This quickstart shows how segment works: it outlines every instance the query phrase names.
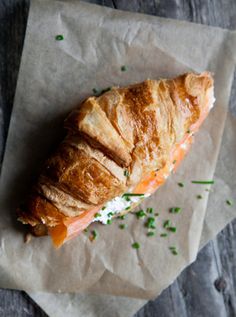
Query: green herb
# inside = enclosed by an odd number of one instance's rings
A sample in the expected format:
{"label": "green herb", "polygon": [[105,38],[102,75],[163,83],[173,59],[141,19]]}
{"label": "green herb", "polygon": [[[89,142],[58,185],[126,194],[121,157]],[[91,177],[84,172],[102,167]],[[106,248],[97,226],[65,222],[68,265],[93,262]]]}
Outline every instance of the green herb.
{"label": "green herb", "polygon": [[155,232],[151,231],[147,233],[147,235],[148,237],[156,235],[155,234]]}
{"label": "green herb", "polygon": [[155,229],[155,218],[153,217],[149,217],[147,220],[147,221],[145,225],[147,228]]}
{"label": "green herb", "polygon": [[128,210],[132,207],[128,206],[130,207],[126,207],[125,210]]}
{"label": "green herb", "polygon": [[100,92],[95,88],[92,89],[92,90],[94,94],[98,94]]}
{"label": "green herb", "polygon": [[184,187],[184,184],[180,182],[178,184],[179,187]]}
{"label": "green herb", "polygon": [[113,212],[109,212],[107,215],[109,217],[111,217],[115,214]]}
{"label": "green herb", "polygon": [[147,208],[146,212],[152,214],[153,212],[153,208]]}
{"label": "green herb", "polygon": [[170,220],[166,220],[163,224],[163,227],[166,228],[170,227],[171,225],[171,221]]}
{"label": "green herb", "polygon": [[122,72],[127,71],[127,66],[123,65],[122,67],[121,65],[121,71],[124,71]]}
{"label": "green herb", "polygon": [[140,248],[140,244],[137,242],[136,242],[132,244],[132,247],[135,249],[139,249]]}
{"label": "green herb", "polygon": [[100,209],[104,210],[106,209],[106,208],[105,206]]}
{"label": "green herb", "polygon": [[112,222],[111,218],[110,220],[109,218],[107,221],[107,225],[108,223],[110,225]]}
{"label": "green herb", "polygon": [[164,233],[160,234],[160,237],[167,237],[169,235],[167,233]]}
{"label": "green herb", "polygon": [[56,35],[55,39],[58,41],[64,40],[64,39],[63,35]]}
{"label": "green herb", "polygon": [[83,230],[86,234],[88,232],[88,228],[87,228]]}
{"label": "green herb", "polygon": [[181,212],[181,208],[179,207],[174,207],[170,208],[169,212],[170,210],[170,213],[180,213]]}
{"label": "green herb", "polygon": [[123,220],[125,219],[125,215],[120,215],[122,216],[118,216],[118,219]]}
{"label": "green herb", "polygon": [[159,213],[156,213],[153,215],[158,216],[159,216]]}
{"label": "green herb", "polygon": [[178,253],[176,249],[176,247],[172,246],[174,247],[169,247],[170,250],[173,255],[178,255]]}
{"label": "green herb", "polygon": [[93,216],[96,218],[100,217],[102,215],[99,213],[97,213]]}
{"label": "green herb", "polygon": [[214,184],[214,180],[201,181],[197,181],[193,180],[192,183],[195,184]]}
{"label": "green herb", "polygon": [[226,200],[226,203],[230,206],[234,205],[232,204],[234,203],[230,200]]}
{"label": "green herb", "polygon": [[112,88],[113,87],[108,87],[106,88],[100,91],[102,92],[99,94],[102,94],[111,90]]}
{"label": "green herb", "polygon": [[120,223],[119,228],[123,230],[124,228],[125,230],[126,226],[125,224],[121,224]]}
{"label": "green herb", "polygon": [[132,200],[127,196],[128,197],[124,197],[125,200],[129,202],[130,201]]}
{"label": "green herb", "polygon": [[174,160],[173,163],[174,164],[178,161]]}
{"label": "green herb", "polygon": [[122,197],[135,196],[144,196],[144,194],[140,194],[128,193],[124,193]]}
{"label": "green herb", "polygon": [[138,210],[140,211],[136,212],[136,215],[138,219],[146,216],[146,213],[142,210]]}
{"label": "green herb", "polygon": [[168,227],[167,229],[172,232],[176,232],[177,228],[176,230],[176,227]]}
{"label": "green herb", "polygon": [[127,170],[124,171],[124,176],[129,177],[129,171]]}
{"label": "green herb", "polygon": [[95,230],[94,230],[90,233],[92,233],[92,240],[93,240],[97,239],[98,235],[97,231]]}
{"label": "green herb", "polygon": [[200,195],[195,196],[198,198],[196,199],[202,199],[202,196]]}

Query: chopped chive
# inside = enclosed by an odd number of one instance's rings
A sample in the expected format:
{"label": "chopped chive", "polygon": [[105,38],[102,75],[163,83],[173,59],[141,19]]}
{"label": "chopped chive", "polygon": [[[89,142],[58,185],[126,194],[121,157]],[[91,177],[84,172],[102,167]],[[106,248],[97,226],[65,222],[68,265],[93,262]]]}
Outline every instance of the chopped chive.
{"label": "chopped chive", "polygon": [[130,201],[132,200],[127,196],[128,197],[124,197],[125,200],[129,202]]}
{"label": "chopped chive", "polygon": [[164,233],[160,234],[160,237],[167,237],[169,235],[167,233]]}
{"label": "chopped chive", "polygon": [[181,208],[179,207],[174,207],[170,208],[169,212],[172,213],[177,213],[181,212]]}
{"label": "chopped chive", "polygon": [[55,39],[58,41],[64,40],[64,39],[63,35],[56,35]]}
{"label": "chopped chive", "polygon": [[127,170],[124,171],[124,176],[129,177],[129,171]]}
{"label": "chopped chive", "polygon": [[234,203],[230,200],[226,200],[226,204],[229,204],[227,205],[232,206],[233,204]]}
{"label": "chopped chive", "polygon": [[101,208],[101,210],[105,210],[107,208],[105,206]]}
{"label": "chopped chive", "polygon": [[184,187],[184,184],[180,182],[178,184],[179,187]]}
{"label": "chopped chive", "polygon": [[107,215],[109,217],[111,217],[115,214],[113,212],[109,212]]}
{"label": "chopped chive", "polygon": [[125,215],[120,215],[122,216],[118,216],[118,219],[123,220],[125,219]]}
{"label": "chopped chive", "polygon": [[170,227],[171,225],[171,221],[170,220],[166,220],[163,224],[163,227],[166,228]]}
{"label": "chopped chive", "polygon": [[94,230],[90,233],[92,233],[92,240],[93,240],[97,239],[98,235],[97,231],[95,230]]}
{"label": "chopped chive", "polygon": [[121,196],[123,197],[134,196],[144,196],[144,194],[139,194],[129,193],[125,193]]}
{"label": "chopped chive", "polygon": [[153,208],[147,208],[146,212],[152,214],[153,212]]}
{"label": "chopped chive", "polygon": [[156,234],[152,231],[148,232],[147,235],[148,237],[153,236]]}
{"label": "chopped chive", "polygon": [[119,228],[123,230],[124,228],[125,230],[126,226],[125,224],[121,224],[120,223]]}
{"label": "chopped chive", "polygon": [[128,210],[132,208],[129,206],[130,207],[126,207],[125,210]]}
{"label": "chopped chive", "polygon": [[168,227],[167,229],[172,232],[176,232],[177,228],[176,230],[176,227]]}
{"label": "chopped chive", "polygon": [[170,246],[169,249],[172,250],[176,250],[176,247],[174,246]]}
{"label": "chopped chive", "polygon": [[97,213],[93,216],[96,218],[100,217],[102,215],[99,213]]}
{"label": "chopped chive", "polygon": [[173,249],[175,250],[171,250],[171,253],[174,255],[178,255],[178,254],[177,250]]}
{"label": "chopped chive", "polygon": [[149,217],[147,220],[146,224],[144,225],[148,228],[155,229],[156,228],[155,225],[155,218],[153,217]]}
{"label": "chopped chive", "polygon": [[102,94],[111,90],[112,88],[113,87],[108,87],[106,88],[102,90],[101,89],[101,94]]}
{"label": "chopped chive", "polygon": [[136,242],[132,244],[132,247],[135,249],[139,249],[140,248],[140,244],[137,242]]}
{"label": "chopped chive", "polygon": [[107,221],[107,225],[108,223],[110,225],[112,222],[111,218],[110,220],[109,218]]}
{"label": "chopped chive", "polygon": [[198,199],[202,199],[202,196],[201,195],[197,195],[196,198]]}
{"label": "chopped chive", "polygon": [[214,184],[214,180],[201,181],[197,181],[193,180],[194,181],[190,181],[194,184]]}
{"label": "chopped chive", "polygon": [[92,89],[92,90],[94,94],[98,94],[100,92],[95,88]]}
{"label": "chopped chive", "polygon": [[138,219],[146,216],[146,213],[142,210],[138,210],[140,211],[136,212],[136,215]]}
{"label": "chopped chive", "polygon": [[122,72],[127,71],[127,66],[123,65],[122,64],[121,69]]}
{"label": "chopped chive", "polygon": [[174,160],[173,163],[174,164],[178,161]]}
{"label": "chopped chive", "polygon": [[88,228],[87,228],[83,230],[86,234],[88,232]]}

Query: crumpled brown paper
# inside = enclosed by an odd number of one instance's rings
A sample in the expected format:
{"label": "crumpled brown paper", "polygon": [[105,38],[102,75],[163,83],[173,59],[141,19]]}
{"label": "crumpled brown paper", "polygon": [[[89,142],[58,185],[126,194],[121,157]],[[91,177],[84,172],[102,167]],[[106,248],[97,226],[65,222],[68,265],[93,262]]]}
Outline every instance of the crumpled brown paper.
{"label": "crumpled brown paper", "polygon": [[[183,268],[195,259],[200,243],[209,192],[205,191],[205,186],[191,184],[191,179],[209,179],[213,177],[223,132],[235,62],[236,33],[220,29],[173,21],[142,15],[116,11],[73,1],[38,1],[32,1],[12,117],[2,171],[0,191],[1,195],[0,252],[0,286],[23,289],[28,291],[73,292],[87,291],[143,298],[154,297],[170,284]],[[191,151],[176,174],[172,176],[162,188],[144,203],[143,207],[154,207],[155,211],[160,213],[157,222],[157,233],[155,237],[147,238],[142,222],[131,215],[127,218],[128,229],[123,231],[118,228],[118,219],[110,226],[95,225],[100,238],[92,244],[84,234],[64,246],[59,250],[54,250],[48,238],[35,239],[29,244],[23,244],[22,234],[14,221],[14,209],[27,192],[30,184],[40,165],[50,150],[60,138],[62,118],[84,98],[92,94],[92,88],[103,88],[113,85],[124,85],[150,78],[171,77],[190,70],[201,71],[207,69],[215,73],[215,86],[216,104],[198,135]],[[177,228],[177,233],[169,235],[167,239],[160,238],[159,234],[163,231],[162,222],[170,218]],[[173,206],[182,206],[182,213],[178,215],[170,215],[167,210]],[[180,254],[174,258],[168,247],[175,244]],[[139,250],[132,249],[131,244],[136,240],[142,245]],[[63,34],[64,40],[59,42],[54,39],[57,34]],[[127,65],[128,72],[120,72],[121,65]],[[180,189],[177,185],[178,181],[185,182],[185,187]],[[198,194],[203,196],[202,200],[195,199]],[[218,193],[218,200],[226,199]]]}

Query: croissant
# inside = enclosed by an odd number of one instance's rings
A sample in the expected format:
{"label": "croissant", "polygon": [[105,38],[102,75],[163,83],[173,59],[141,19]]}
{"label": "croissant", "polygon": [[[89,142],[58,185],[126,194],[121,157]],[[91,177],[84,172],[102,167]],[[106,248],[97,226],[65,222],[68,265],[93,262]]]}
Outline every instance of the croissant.
{"label": "croissant", "polygon": [[213,80],[210,72],[204,72],[200,74],[188,73],[173,79],[149,80],[122,88],[115,87],[98,97],[93,96],[84,101],[77,109],[73,111],[65,121],[67,135],[55,152],[44,164],[42,171],[25,204],[18,210],[19,220],[23,223],[32,226],[35,234],[49,233],[56,247],[76,236],[92,222],[97,219],[105,224],[110,217],[120,215],[131,210],[163,184],[171,172],[176,169],[179,163],[184,157],[193,141],[193,135],[197,130],[206,117],[214,103]]}

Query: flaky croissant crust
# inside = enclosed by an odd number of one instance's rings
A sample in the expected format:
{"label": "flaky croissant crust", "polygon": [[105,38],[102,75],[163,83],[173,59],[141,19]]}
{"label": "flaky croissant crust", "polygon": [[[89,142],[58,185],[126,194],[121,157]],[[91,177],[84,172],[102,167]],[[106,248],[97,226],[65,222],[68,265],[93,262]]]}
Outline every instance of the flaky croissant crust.
{"label": "flaky croissant crust", "polygon": [[114,88],[98,97],[91,97],[84,101],[65,121],[67,135],[54,154],[47,160],[24,208],[19,211],[20,220],[33,226],[41,223],[51,226],[57,225],[63,217],[73,217],[96,206],[101,205],[137,185],[144,176],[151,171],[158,170],[164,167],[170,159],[170,153],[174,145],[180,142],[191,127],[197,122],[204,111],[209,98],[210,92],[213,88],[213,80],[209,72],[205,72],[199,75],[192,73],[182,75],[174,79],[149,80],[122,88]]}

